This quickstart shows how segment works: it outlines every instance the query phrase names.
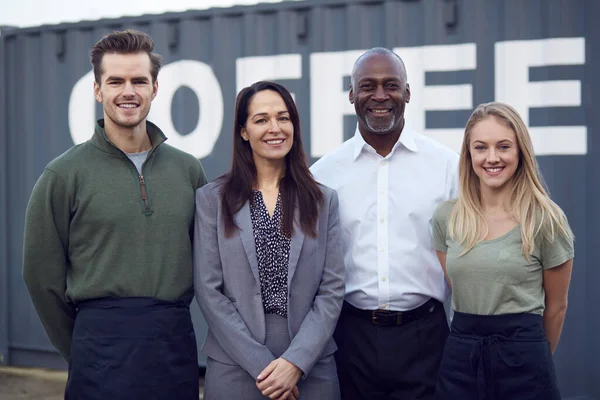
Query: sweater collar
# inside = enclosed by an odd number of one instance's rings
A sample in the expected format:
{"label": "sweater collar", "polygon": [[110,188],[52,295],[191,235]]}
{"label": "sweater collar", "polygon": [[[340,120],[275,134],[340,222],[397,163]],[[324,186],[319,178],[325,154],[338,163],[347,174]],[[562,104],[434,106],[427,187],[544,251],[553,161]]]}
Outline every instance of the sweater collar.
{"label": "sweater collar", "polygon": [[[110,141],[104,129],[104,119],[100,119],[96,122],[94,135],[93,135],[91,140],[94,145],[101,150],[109,153],[118,154],[123,154],[123,152]],[[163,132],[155,125],[149,121],[146,121],[147,134],[148,134],[152,147],[151,152],[152,152],[167,139]]]}

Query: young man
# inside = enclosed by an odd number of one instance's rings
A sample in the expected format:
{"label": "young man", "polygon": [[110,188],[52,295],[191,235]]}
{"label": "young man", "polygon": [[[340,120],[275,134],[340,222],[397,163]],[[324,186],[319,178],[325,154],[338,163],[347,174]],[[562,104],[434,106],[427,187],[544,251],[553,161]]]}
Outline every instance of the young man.
{"label": "young man", "polygon": [[206,183],[205,172],[197,159],[164,143],[166,138],[159,128],[145,119],[158,89],[157,75],[161,67],[161,58],[153,52],[154,44],[148,34],[129,30],[107,35],[92,47],[90,56],[95,76],[94,95],[103,107],[104,118],[98,121],[91,140],[70,149],[48,164],[33,190],[26,214],[24,248],[24,279],[41,320],[52,343],[70,364],[65,399],[199,399],[196,340],[188,307],[193,296],[191,251],[195,190]]}
{"label": "young man", "polygon": [[356,62],[352,71],[349,99],[355,108],[358,124],[355,136],[314,164],[311,170],[318,181],[337,190],[340,201],[340,217],[346,254],[346,292],[344,306],[334,335],[338,348],[336,356],[343,400],[431,399],[434,393],[437,372],[448,330],[447,320],[442,303],[449,296],[444,275],[433,248],[430,231],[430,220],[438,203],[456,197],[458,155],[445,147],[405,126],[404,111],[410,100],[411,94],[403,61],[391,50],[376,47],[364,53]]}

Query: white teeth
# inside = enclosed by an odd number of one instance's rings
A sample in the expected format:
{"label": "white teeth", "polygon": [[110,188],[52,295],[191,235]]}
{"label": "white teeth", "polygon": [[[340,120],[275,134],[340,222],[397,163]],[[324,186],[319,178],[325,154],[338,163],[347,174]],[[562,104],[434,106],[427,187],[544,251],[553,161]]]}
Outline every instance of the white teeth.
{"label": "white teeth", "polygon": [[390,111],[387,109],[372,109],[371,112],[373,113],[377,113],[384,114],[382,113],[387,113]]}
{"label": "white teeth", "polygon": [[138,106],[135,104],[120,104],[119,107],[122,108],[135,108]]}
{"label": "white teeth", "polygon": [[277,139],[275,140],[270,140],[266,141],[266,143],[272,145],[284,143],[282,142],[285,140],[281,139]]}
{"label": "white teeth", "polygon": [[503,169],[499,167],[495,167],[497,168],[484,168],[488,171],[493,173],[498,172]]}

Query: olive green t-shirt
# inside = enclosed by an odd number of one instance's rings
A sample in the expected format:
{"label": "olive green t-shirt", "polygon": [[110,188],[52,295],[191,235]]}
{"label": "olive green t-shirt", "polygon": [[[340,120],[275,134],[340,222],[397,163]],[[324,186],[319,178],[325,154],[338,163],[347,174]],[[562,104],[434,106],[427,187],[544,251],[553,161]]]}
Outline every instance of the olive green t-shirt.
{"label": "olive green t-shirt", "polygon": [[521,313],[543,314],[544,308],[543,271],[560,265],[574,257],[573,241],[556,229],[554,240],[551,244],[540,231],[535,240],[535,250],[528,261],[522,254],[520,224],[499,238],[479,242],[466,255],[460,256],[465,247],[450,238],[447,233],[447,223],[456,200],[439,204],[434,214],[432,230],[435,249],[446,254],[446,268],[452,287],[452,309],[457,312],[484,315],[491,315]]}

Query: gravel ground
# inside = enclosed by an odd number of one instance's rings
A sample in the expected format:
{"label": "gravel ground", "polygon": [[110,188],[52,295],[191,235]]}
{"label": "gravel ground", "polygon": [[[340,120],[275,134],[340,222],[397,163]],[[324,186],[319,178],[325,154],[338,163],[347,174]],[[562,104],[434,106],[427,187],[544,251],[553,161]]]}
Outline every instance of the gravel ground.
{"label": "gravel ground", "polygon": [[4,372],[0,372],[0,400],[63,400],[64,387],[65,383],[60,381],[50,380],[32,376],[22,376]]}
{"label": "gravel ground", "polygon": [[[0,400],[63,400],[66,377],[66,373],[58,373],[49,371],[37,370],[13,369],[8,368],[6,369],[0,369]],[[202,387],[201,392],[200,400],[202,400]],[[203,379],[199,382],[202,386]]]}

